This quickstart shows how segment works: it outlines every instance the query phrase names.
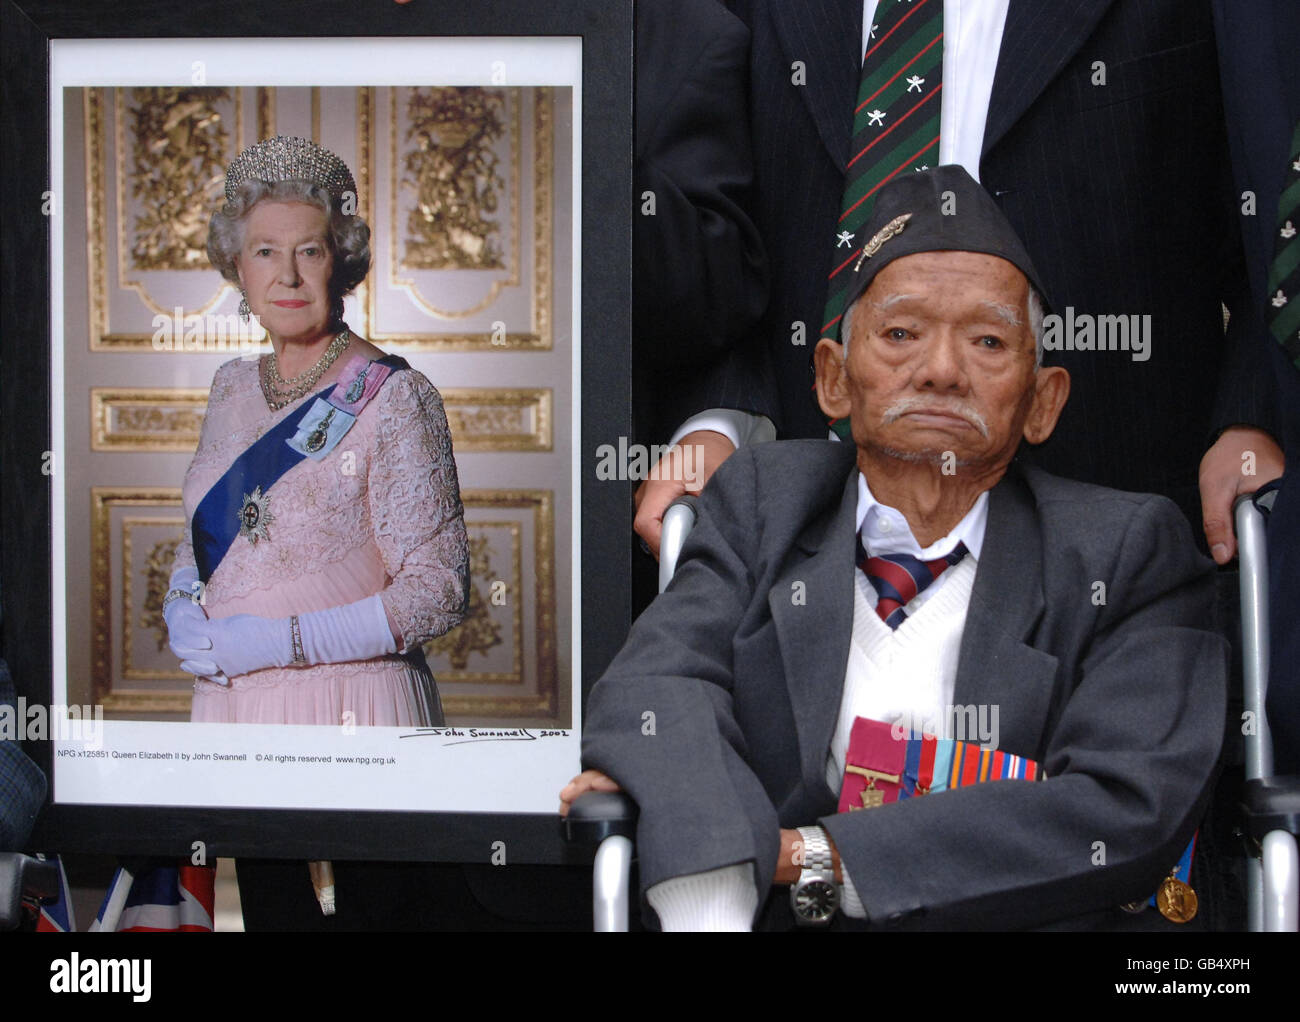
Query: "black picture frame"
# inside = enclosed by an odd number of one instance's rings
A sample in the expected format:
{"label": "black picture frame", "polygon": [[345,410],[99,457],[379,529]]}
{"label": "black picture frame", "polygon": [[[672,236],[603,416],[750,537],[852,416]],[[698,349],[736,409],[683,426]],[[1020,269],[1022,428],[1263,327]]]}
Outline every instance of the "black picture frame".
{"label": "black picture frame", "polygon": [[[42,194],[56,186],[50,175],[50,42],[57,39],[154,39],[220,37],[580,36],[582,40],[581,429],[579,444],[581,534],[581,688],[584,697],[617,651],[631,620],[631,547],[627,540],[630,482],[593,482],[594,450],[614,437],[631,435],[632,1],[628,0],[477,0],[472,5],[426,0],[407,5],[349,0],[297,0],[271,5],[249,0],[199,0],[183,5],[125,0],[110,6],[88,0],[0,0],[4,103],[0,121],[5,157],[0,163],[0,290],[6,314],[0,337],[0,591],[0,645],[21,696],[48,705],[52,698],[51,543],[51,479],[41,469],[51,441],[49,266],[52,222],[42,211]],[[447,813],[84,805],[58,802],[55,789],[37,823],[30,847],[51,851],[190,856],[193,841],[203,840],[210,860],[220,856],[486,862],[494,842],[507,841],[511,862],[544,864],[582,861],[590,854],[565,847],[555,814]],[[49,742],[28,743],[28,753],[53,777],[53,745]]]}

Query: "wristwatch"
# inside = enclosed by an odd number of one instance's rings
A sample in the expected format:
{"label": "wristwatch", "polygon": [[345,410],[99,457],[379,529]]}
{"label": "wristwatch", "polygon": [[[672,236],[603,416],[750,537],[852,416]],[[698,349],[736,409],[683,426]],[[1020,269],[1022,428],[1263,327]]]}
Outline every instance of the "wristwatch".
{"label": "wristwatch", "polygon": [[840,904],[840,887],[834,880],[833,863],[829,839],[821,827],[798,827],[803,845],[803,862],[800,877],[790,890],[791,904],[797,923],[802,926],[823,926],[829,923]]}

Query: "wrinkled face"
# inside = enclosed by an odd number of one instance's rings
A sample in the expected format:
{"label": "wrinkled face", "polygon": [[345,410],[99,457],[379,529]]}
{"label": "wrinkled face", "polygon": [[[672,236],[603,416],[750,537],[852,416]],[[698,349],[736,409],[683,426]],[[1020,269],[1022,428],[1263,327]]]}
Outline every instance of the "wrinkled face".
{"label": "wrinkled face", "polygon": [[330,280],[333,267],[326,214],[317,207],[306,203],[263,201],[254,206],[244,221],[244,241],[235,262],[250,308],[270,334],[278,339],[310,341],[326,332],[330,325]]}
{"label": "wrinkled face", "polygon": [[[849,359],[833,381],[818,380],[823,403],[840,401],[840,410],[826,409],[840,416],[851,406],[853,436],[858,447],[909,461],[943,463],[950,451],[958,464],[994,467],[1009,463],[1022,436],[1036,443],[1049,436],[1060,407],[1052,396],[1039,401],[1040,384],[1060,370],[1035,374],[1035,343],[1027,317],[1029,282],[1015,266],[1001,258],[979,253],[949,251],[912,254],[890,263],[875,278],[854,309]],[[826,359],[829,374],[836,360]]]}

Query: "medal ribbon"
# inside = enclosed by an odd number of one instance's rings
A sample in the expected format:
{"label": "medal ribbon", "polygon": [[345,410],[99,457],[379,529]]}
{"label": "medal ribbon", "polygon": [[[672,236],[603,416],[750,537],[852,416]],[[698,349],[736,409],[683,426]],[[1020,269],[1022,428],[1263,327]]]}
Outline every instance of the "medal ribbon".
{"label": "medal ribbon", "polygon": [[[859,716],[852,725],[838,812],[859,810],[954,788],[1001,779],[1042,780],[1046,777],[1036,761],[999,750],[981,748],[979,744],[957,740],[939,739],[931,735],[896,737],[894,726]],[[1175,880],[1188,884],[1196,838],[1195,834],[1170,875]],[[883,790],[883,799],[870,799],[862,795],[870,783],[868,777],[876,778],[900,771],[902,776],[897,784],[875,780],[873,786]],[[1156,907],[1158,891],[1150,897],[1149,904]]]}

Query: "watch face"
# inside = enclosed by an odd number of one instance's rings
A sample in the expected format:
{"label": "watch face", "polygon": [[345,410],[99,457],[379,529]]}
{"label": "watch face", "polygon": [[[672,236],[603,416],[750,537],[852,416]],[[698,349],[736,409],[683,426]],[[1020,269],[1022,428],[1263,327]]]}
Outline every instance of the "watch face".
{"label": "watch face", "polygon": [[799,885],[796,891],[794,909],[804,920],[815,921],[828,920],[838,906],[839,893],[835,885],[824,880],[813,879]]}

